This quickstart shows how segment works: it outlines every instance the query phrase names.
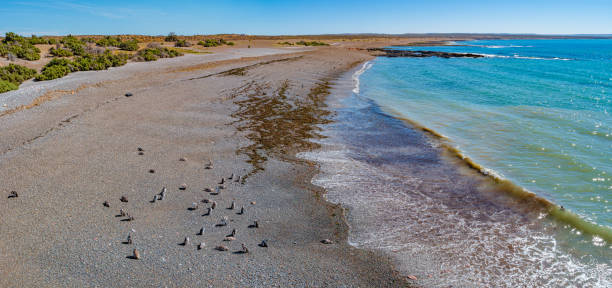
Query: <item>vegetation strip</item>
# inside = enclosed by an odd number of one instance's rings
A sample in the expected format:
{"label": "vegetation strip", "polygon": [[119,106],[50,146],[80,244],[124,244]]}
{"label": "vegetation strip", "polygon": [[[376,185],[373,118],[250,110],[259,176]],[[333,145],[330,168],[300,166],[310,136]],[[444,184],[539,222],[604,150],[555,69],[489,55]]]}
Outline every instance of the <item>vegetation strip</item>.
{"label": "vegetation strip", "polygon": [[282,42],[277,44],[291,46],[297,45],[302,46],[330,46],[327,43],[318,41],[302,41],[304,40],[293,43],[288,41]]}
{"label": "vegetation strip", "polygon": [[[8,31],[0,43],[0,56],[5,57],[11,62],[18,58],[30,61],[40,60],[40,50],[35,45],[45,44],[56,45],[49,49],[49,55],[55,58],[45,65],[38,74],[32,69],[12,63],[5,67],[0,67],[0,93],[18,89],[19,85],[23,82],[33,78],[37,81],[45,81],[60,78],[72,72],[81,71],[102,70],[125,65],[130,59],[134,61],[155,61],[161,58],[171,58],[184,55],[180,51],[162,46],[156,43],[150,43],[146,48],[139,50],[139,40],[108,36],[97,40],[83,37],[79,38],[69,35],[58,40],[54,38],[46,39],[33,35],[29,38],[24,37]],[[109,48],[117,48],[125,52],[118,52]],[[128,53],[133,51],[139,51],[133,54]]]}

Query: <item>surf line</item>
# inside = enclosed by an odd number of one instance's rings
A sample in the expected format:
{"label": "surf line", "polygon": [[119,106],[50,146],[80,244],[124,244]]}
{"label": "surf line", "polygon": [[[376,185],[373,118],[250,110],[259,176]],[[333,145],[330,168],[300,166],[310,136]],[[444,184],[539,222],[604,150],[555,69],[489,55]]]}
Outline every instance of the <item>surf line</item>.
{"label": "surf line", "polygon": [[578,215],[551,201],[536,194],[488,169],[477,163],[461,151],[451,144],[451,139],[417,122],[405,117],[390,107],[381,107],[384,112],[391,117],[398,119],[414,129],[422,131],[433,139],[437,140],[443,150],[447,155],[459,160],[459,162],[481,175],[487,177],[496,188],[521,202],[530,204],[544,209],[549,217],[557,221],[568,225],[584,233],[586,233],[594,237],[599,237],[608,243],[612,243],[612,229],[587,221]]}
{"label": "surf line", "polygon": [[366,61],[361,67],[361,68],[356,71],[352,76],[354,87],[352,91],[353,93],[358,94],[360,93],[360,76],[365,72],[372,67],[372,65],[371,61]]}

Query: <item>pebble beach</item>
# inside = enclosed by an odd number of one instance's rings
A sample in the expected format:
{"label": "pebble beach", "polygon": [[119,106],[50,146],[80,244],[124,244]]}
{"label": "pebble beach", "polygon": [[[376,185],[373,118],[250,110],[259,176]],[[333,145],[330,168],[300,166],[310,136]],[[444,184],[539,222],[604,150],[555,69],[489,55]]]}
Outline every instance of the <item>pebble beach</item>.
{"label": "pebble beach", "polygon": [[[372,57],[364,52],[335,47],[312,49],[231,49],[210,55],[191,55],[152,64],[132,64],[107,71],[77,73],[49,84],[50,88],[37,90],[36,83],[26,83],[15,94],[0,118],[0,178],[2,182],[0,205],[0,287],[203,287],[285,287],[289,286],[406,287],[409,281],[397,274],[387,257],[377,252],[357,249],[346,243],[348,229],[342,207],[325,202],[323,189],[309,184],[317,169],[313,163],[296,158],[295,154],[317,147],[310,139],[319,137],[317,125],[324,123],[331,112],[325,108],[324,100],[334,80]],[[15,95],[30,90],[29,98]],[[9,198],[13,190],[18,196]]]}

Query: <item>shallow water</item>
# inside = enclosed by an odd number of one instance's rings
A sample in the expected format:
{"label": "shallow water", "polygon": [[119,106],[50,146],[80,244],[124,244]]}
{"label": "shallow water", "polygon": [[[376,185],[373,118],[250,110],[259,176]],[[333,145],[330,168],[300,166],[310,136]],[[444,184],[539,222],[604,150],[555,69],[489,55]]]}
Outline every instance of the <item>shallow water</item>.
{"label": "shallow water", "polygon": [[612,116],[612,98],[608,95],[612,89],[612,40],[505,40],[501,41],[477,41],[458,43],[466,46],[401,48],[475,53],[489,56],[481,59],[400,58],[377,58],[371,68],[361,78],[361,95],[449,138],[452,144],[477,163],[494,173],[564,207],[589,221],[612,229]]}
{"label": "shallow water", "polygon": [[[396,59],[378,58],[340,81],[330,100],[331,107],[336,111],[335,122],[323,126],[325,139],[317,140],[324,148],[300,156],[320,163],[321,172],[312,182],[326,189],[328,201],[341,204],[349,210],[347,216],[351,229],[348,240],[357,247],[383,250],[392,256],[403,273],[416,275],[420,284],[429,287],[601,287],[612,286],[612,246],[601,238],[586,234],[549,214],[550,210],[529,197],[511,197],[507,188],[468,168],[461,162],[446,156],[439,140],[390,115],[405,117],[445,135],[449,143],[456,146],[485,167],[491,167],[457,142],[451,133],[437,127],[448,127],[450,131],[469,130],[465,123],[475,123],[473,134],[489,126],[494,129],[481,131],[486,139],[514,129],[517,124],[511,123],[505,128],[491,125],[492,116],[482,118],[482,114],[503,114],[487,107],[471,114],[463,111],[475,111],[476,103],[463,108],[452,99],[444,99],[446,91],[437,91],[440,79],[426,61],[442,67],[459,60],[468,61],[475,59]],[[505,135],[499,144],[488,147],[495,140],[476,138],[470,140],[475,151],[489,151],[497,146],[506,147],[522,140]],[[533,122],[533,113],[515,114],[529,105],[489,104],[504,109],[520,106],[507,114]],[[558,202],[550,193],[535,191],[543,197]],[[475,92],[465,98],[488,99]],[[433,81],[420,90],[414,87],[425,85],[419,81]],[[457,72],[457,77],[463,77],[464,72]],[[491,171],[503,174],[492,166]],[[528,136],[535,132],[523,131]],[[449,76],[447,81],[453,82],[454,78]],[[488,61],[495,58],[487,58],[479,61]]]}

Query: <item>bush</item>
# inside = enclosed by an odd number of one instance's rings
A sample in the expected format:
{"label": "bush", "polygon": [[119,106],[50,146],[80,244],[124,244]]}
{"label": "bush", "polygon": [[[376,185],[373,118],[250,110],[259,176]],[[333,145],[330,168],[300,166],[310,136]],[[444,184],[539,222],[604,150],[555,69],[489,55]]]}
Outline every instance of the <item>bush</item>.
{"label": "bush", "polygon": [[303,40],[295,43],[296,45],[311,46],[329,46],[329,44],[322,42],[312,41],[310,42],[304,41]]}
{"label": "bush", "polygon": [[96,44],[97,46],[106,47],[117,47],[121,44],[121,40],[117,37],[115,37],[107,36],[97,41]]}
{"label": "bush", "polygon": [[103,70],[113,67],[121,66],[127,64],[128,54],[120,54],[114,55],[107,49],[102,55],[94,55],[88,54],[75,58],[74,61],[64,58],[54,58],[42,69],[41,73],[36,78],[36,80],[41,81],[50,80],[63,77],[71,72],[80,71]]}
{"label": "bush", "polygon": [[27,43],[27,44],[20,46],[14,46],[12,50],[17,57],[23,59],[31,61],[39,60],[40,58],[40,49],[39,49],[31,44]]}
{"label": "bush", "polygon": [[63,77],[70,73],[72,71],[67,66],[55,65],[51,66],[49,66],[42,69],[41,74],[37,75],[36,80],[39,81],[43,81],[55,79]]}
{"label": "bush", "polygon": [[141,59],[148,62],[149,61],[155,61],[159,58],[157,55],[156,50],[149,49],[145,49],[139,52],[142,52],[137,55],[141,58],[136,59],[139,60]]}
{"label": "bush", "polygon": [[73,41],[64,43],[64,47],[69,49],[74,55],[84,55],[85,53],[84,45],[80,41],[76,41],[72,42]]}
{"label": "bush", "polygon": [[19,58],[32,61],[40,59],[40,50],[23,37],[11,32],[6,32],[5,37],[0,45],[0,56],[6,57],[10,53],[16,56]]}
{"label": "bush", "polygon": [[109,56],[105,56],[110,60],[112,68],[113,67],[118,67],[127,64],[127,60],[129,59],[129,55],[124,53],[113,55],[109,54],[111,53],[106,53],[110,55]]}
{"label": "bush", "polygon": [[[71,67],[71,70],[77,71],[72,68],[73,67],[73,63],[71,60],[64,58],[55,58],[45,65],[45,67],[56,66],[64,66]],[[43,69],[44,71],[44,68]]]}
{"label": "bush", "polygon": [[204,41],[199,41],[198,44],[204,47],[215,47],[220,46],[226,43],[225,40],[221,39],[207,39]]}
{"label": "bush", "polygon": [[68,59],[64,58],[54,58],[46,65],[42,69],[40,74],[36,76],[36,80],[39,81],[51,80],[53,79],[60,78],[70,73],[70,72],[77,71],[77,69],[73,62]]}
{"label": "bush", "polygon": [[3,80],[0,80],[0,93],[2,93],[13,90],[17,90],[18,88],[18,86],[11,82]]}
{"label": "bush", "polygon": [[227,45],[232,46],[236,45],[235,44],[234,42],[227,42]]}
{"label": "bush", "polygon": [[9,45],[8,45],[4,43],[0,43],[0,56],[5,57],[10,51]]}
{"label": "bush", "polygon": [[103,70],[110,66],[105,59],[100,59],[99,60],[97,56],[88,55],[84,55],[86,56],[79,57],[77,58],[73,61],[75,66],[78,71],[101,70]]}
{"label": "bush", "polygon": [[0,67],[0,94],[12,90],[16,90],[22,82],[32,78],[36,75],[36,71],[32,69],[19,65],[14,64],[10,64],[4,67]]}
{"label": "bush", "polygon": [[74,55],[82,55],[86,54],[84,48],[85,44],[80,40],[76,38],[71,35],[68,35],[60,40],[60,42],[64,44],[64,47],[69,49]]}
{"label": "bush", "polygon": [[113,67],[121,66],[126,64],[128,58],[126,54],[122,54],[114,55],[108,50],[102,55],[96,56],[91,55],[87,55],[79,57],[74,60],[74,65],[78,71],[103,70]]}
{"label": "bush", "polygon": [[70,51],[65,49],[59,48],[51,48],[49,51],[50,54],[57,57],[68,57],[73,55],[74,54]]}
{"label": "bush", "polygon": [[119,48],[122,50],[129,51],[135,51],[139,49],[138,42],[138,41],[134,39],[128,41],[122,42],[119,44]]}
{"label": "bush", "polygon": [[54,45],[58,43],[58,42],[57,40],[52,38],[53,39],[48,39],[47,42],[47,44]]}
{"label": "bush", "polygon": [[49,41],[41,37],[37,37],[36,35],[32,35],[30,39],[28,40],[30,44],[34,45],[43,44],[47,44],[48,42]]}
{"label": "bush", "polygon": [[10,64],[4,67],[0,67],[0,80],[7,81],[17,85],[18,86],[23,82],[34,77],[36,74],[36,70],[32,69],[19,65],[14,64]]}
{"label": "bush", "polygon": [[178,38],[174,32],[170,32],[167,37],[166,37],[164,41],[167,42],[174,42],[178,41]]}
{"label": "bush", "polygon": [[150,45],[150,48],[146,48],[140,51],[134,56],[134,60],[139,61],[155,61],[160,58],[171,58],[184,55],[178,51],[174,49],[170,49],[163,47],[155,47],[152,45]]}
{"label": "bush", "polygon": [[6,32],[5,34],[5,38],[3,39],[3,43],[10,43],[25,42],[25,41],[24,37],[12,32]]}
{"label": "bush", "polygon": [[176,40],[175,47],[188,47],[193,46],[188,41],[184,40],[178,40],[177,42]]}

